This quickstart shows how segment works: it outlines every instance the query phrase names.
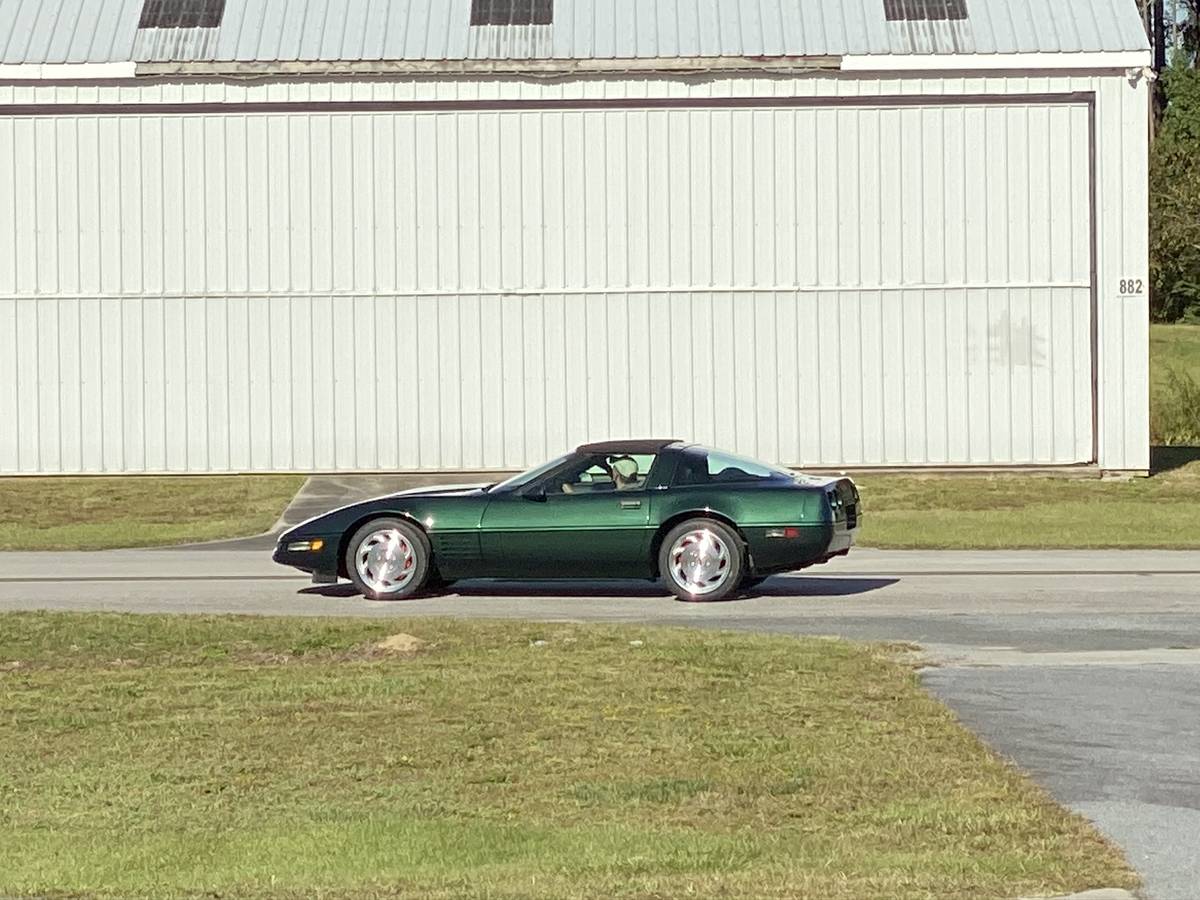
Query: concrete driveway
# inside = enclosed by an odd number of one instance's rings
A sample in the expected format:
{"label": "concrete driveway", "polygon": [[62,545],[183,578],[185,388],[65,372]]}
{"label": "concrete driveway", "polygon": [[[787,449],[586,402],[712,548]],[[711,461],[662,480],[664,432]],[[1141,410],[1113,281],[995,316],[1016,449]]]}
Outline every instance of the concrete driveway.
{"label": "concrete driveway", "polygon": [[1145,877],[1147,897],[1157,900],[1191,900],[1200,895],[1200,683],[1200,554],[1163,552],[939,553],[859,551],[811,575],[772,578],[751,598],[717,605],[681,605],[647,584],[461,583],[453,595],[398,604],[372,604],[343,587],[311,587],[304,578],[272,565],[266,552],[209,545],[202,553],[194,549],[66,554],[0,554],[0,610],[37,609],[371,616],[462,616],[626,622],[797,634],[834,634],[856,639],[908,641],[922,644],[938,665],[925,671],[924,682],[988,742],[1038,779],[1059,801],[1089,817],[1122,846]]}

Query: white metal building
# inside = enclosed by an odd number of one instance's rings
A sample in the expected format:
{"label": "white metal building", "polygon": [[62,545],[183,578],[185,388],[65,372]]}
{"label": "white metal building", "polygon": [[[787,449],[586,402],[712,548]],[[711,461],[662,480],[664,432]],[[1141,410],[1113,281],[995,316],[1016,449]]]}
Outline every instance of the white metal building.
{"label": "white metal building", "polygon": [[514,469],[590,439],[659,434],[697,440],[784,463],[810,467],[1088,465],[1122,471],[1148,468],[1147,139],[1149,46],[1131,0],[425,0],[0,0],[0,473]]}

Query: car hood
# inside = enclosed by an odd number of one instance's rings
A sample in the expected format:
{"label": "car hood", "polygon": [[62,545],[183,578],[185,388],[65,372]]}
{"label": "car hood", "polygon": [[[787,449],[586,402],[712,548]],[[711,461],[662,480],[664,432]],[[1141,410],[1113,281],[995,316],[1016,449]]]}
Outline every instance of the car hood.
{"label": "car hood", "polygon": [[416,488],[357,501],[323,512],[296,525],[284,532],[279,538],[280,542],[299,536],[311,530],[310,526],[349,510],[368,506],[378,501],[400,498],[423,498],[467,496],[478,493],[490,485],[486,483],[469,485],[439,485]]}
{"label": "car hood", "polygon": [[488,482],[468,485],[438,485],[415,488],[386,495],[377,499],[383,499],[395,497],[449,497],[466,495],[478,492],[488,487]]}

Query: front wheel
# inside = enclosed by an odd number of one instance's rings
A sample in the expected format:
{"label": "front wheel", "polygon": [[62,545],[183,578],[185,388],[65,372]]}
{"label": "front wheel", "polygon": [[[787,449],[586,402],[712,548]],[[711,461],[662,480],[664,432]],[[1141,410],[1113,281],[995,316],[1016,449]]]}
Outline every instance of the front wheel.
{"label": "front wheel", "polygon": [[410,598],[420,592],[427,582],[430,570],[431,551],[428,539],[417,527],[400,518],[382,518],[366,523],[353,534],[347,546],[346,568],[351,580],[364,596],[372,600],[401,600]]}
{"label": "front wheel", "polygon": [[664,539],[659,553],[659,569],[668,587],[679,599],[689,602],[717,602],[728,598],[739,589],[743,567],[742,543],[732,529],[720,522],[707,519],[694,519],[682,523],[671,530]]}

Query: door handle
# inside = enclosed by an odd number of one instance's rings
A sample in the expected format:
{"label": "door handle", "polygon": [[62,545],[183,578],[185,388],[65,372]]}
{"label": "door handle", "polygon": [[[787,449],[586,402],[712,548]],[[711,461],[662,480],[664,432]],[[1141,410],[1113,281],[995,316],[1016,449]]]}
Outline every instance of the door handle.
{"label": "door handle", "polygon": [[640,509],[643,503],[639,500],[620,500],[620,508],[625,509]]}

